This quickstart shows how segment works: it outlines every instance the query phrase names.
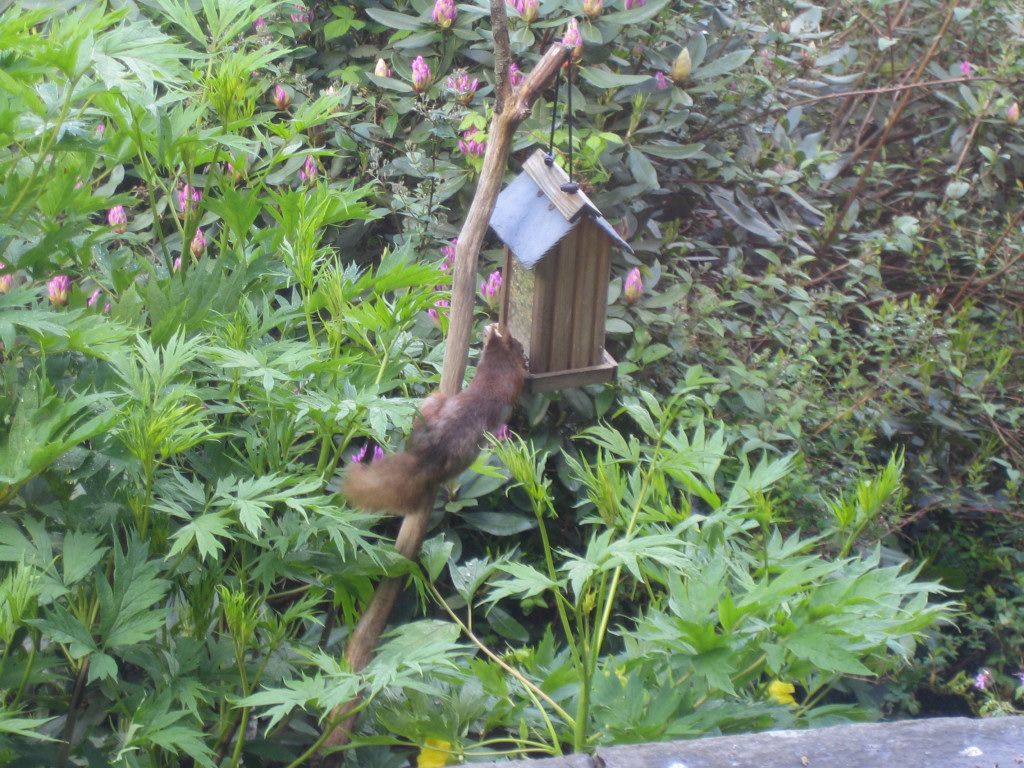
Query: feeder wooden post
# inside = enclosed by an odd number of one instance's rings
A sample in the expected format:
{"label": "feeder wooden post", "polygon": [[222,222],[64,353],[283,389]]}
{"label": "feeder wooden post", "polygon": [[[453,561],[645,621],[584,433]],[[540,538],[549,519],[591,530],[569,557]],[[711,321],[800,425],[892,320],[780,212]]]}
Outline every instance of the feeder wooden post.
{"label": "feeder wooden post", "polygon": [[[504,0],[491,0],[491,19],[494,32],[497,87],[495,114],[490,127],[482,172],[465,222],[459,235],[456,250],[448,336],[443,365],[440,391],[447,395],[457,394],[461,389],[465,373],[474,308],[477,260],[503,179],[515,130],[530,112],[534,103],[568,57],[570,49],[557,44],[549,49],[519,87],[513,91],[509,82],[510,51]],[[351,671],[359,671],[369,664],[405,579],[391,577],[382,581],[349,639],[346,649],[346,659]],[[327,768],[340,767],[342,753],[329,751],[347,743],[355,725],[355,716],[350,714],[362,700],[357,698],[333,709],[326,720],[325,730],[316,748],[327,753],[321,763]],[[421,510],[404,518],[396,541],[398,552],[411,559],[417,558],[426,531],[436,492],[432,492]]]}

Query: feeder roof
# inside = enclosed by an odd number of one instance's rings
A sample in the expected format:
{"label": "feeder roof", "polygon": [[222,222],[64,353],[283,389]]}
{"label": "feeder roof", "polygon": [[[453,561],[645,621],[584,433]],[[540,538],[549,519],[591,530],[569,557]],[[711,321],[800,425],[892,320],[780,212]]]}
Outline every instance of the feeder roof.
{"label": "feeder roof", "polygon": [[592,219],[620,247],[631,253],[632,249],[619,235],[582,190],[572,193],[562,191],[561,185],[569,181],[568,175],[556,164],[546,165],[544,152],[538,149],[523,165],[523,171],[499,194],[490,222],[491,227],[524,267],[531,268],[585,217]]}

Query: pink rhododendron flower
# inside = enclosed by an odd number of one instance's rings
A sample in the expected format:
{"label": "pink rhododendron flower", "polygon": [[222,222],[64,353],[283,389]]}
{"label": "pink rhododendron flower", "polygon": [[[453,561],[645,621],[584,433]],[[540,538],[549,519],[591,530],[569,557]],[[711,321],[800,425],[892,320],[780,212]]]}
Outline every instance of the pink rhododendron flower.
{"label": "pink rhododendron flower", "polygon": [[483,135],[474,127],[469,127],[463,134],[463,136],[458,143],[458,148],[464,155],[471,156],[484,156],[487,144],[486,140],[476,138]]}
{"label": "pink rhododendron flower", "polygon": [[428,89],[431,83],[432,75],[430,70],[423,56],[417,56],[412,63],[412,80],[414,91],[418,93],[422,93]]}
{"label": "pink rhododendron flower", "polygon": [[447,89],[455,95],[457,101],[465,106],[470,104],[480,82],[475,78],[470,80],[468,73],[464,69],[456,70],[456,71],[448,77],[446,83]]}
{"label": "pink rhododendron flower", "polygon": [[190,245],[190,251],[193,257],[198,258],[204,254],[207,246],[207,242],[201,229],[197,228]]}
{"label": "pink rhododendron flower", "polygon": [[432,12],[432,19],[440,29],[447,29],[451,27],[457,16],[457,10],[454,0],[436,0]]}
{"label": "pink rhododendron flower", "polygon": [[628,304],[632,304],[639,300],[642,296],[644,291],[644,287],[641,276],[640,270],[637,266],[629,271],[624,281],[624,287],[623,291],[625,300]]}
{"label": "pink rhododendron flower", "polygon": [[56,306],[62,306],[66,304],[69,297],[71,284],[70,279],[67,275],[55,275],[48,283],[48,296],[51,303]]}
{"label": "pink rhododendron flower", "polygon": [[502,276],[500,271],[494,271],[489,275],[487,279],[481,286],[481,291],[486,302],[493,308],[496,304],[499,298],[503,281]]}
{"label": "pink rhododendron flower", "polygon": [[109,209],[107,214],[108,224],[114,233],[121,234],[126,233],[127,227],[127,218],[125,210],[122,205],[116,205]]}

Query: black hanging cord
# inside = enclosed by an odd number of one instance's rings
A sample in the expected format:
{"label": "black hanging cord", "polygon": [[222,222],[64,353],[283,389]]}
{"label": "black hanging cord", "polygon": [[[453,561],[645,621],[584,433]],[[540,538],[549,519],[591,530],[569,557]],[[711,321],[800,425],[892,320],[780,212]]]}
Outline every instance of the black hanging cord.
{"label": "black hanging cord", "polygon": [[561,186],[562,191],[572,194],[579,190],[579,185],[572,180],[573,176],[573,127],[574,119],[572,105],[572,96],[573,88],[572,77],[573,63],[570,56],[567,66],[566,78],[567,84],[567,113],[568,135],[568,172],[569,180]]}
{"label": "black hanging cord", "polygon": [[546,165],[551,166],[554,161],[554,138],[556,125],[557,109],[561,75],[561,68],[559,68],[556,73],[554,96],[552,107],[552,115],[548,151],[545,160]]}
{"label": "black hanging cord", "polygon": [[[576,193],[579,189],[579,185],[572,181],[573,171],[573,141],[572,80],[572,70],[573,64],[571,55],[566,65],[567,101],[566,118],[568,126],[569,145],[568,150],[568,172],[569,180],[561,185],[561,191],[571,194]],[[554,101],[552,105],[552,116],[548,151],[544,159],[546,165],[550,167],[554,162],[554,141],[556,124],[558,100],[561,78],[561,67],[556,73]]]}

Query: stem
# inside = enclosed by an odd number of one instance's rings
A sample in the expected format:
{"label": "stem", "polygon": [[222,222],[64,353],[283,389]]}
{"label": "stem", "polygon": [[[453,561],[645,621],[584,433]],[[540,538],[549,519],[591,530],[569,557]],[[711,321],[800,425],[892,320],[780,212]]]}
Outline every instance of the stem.
{"label": "stem", "polygon": [[575,720],[563,708],[541,689],[529,680],[521,673],[491,651],[458,617],[433,585],[428,583],[425,587],[471,642],[491,660],[506,672],[511,675],[536,696],[548,703],[564,722],[571,727],[575,728]]}

